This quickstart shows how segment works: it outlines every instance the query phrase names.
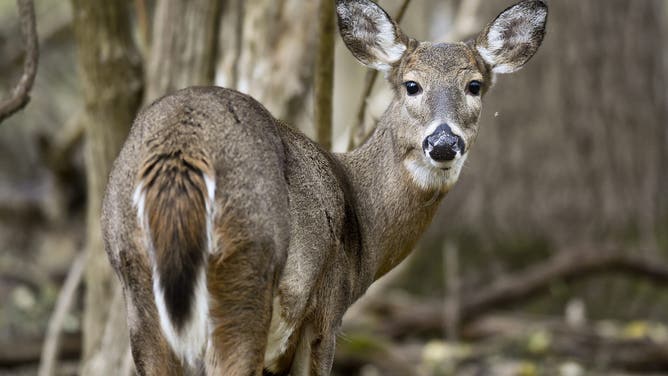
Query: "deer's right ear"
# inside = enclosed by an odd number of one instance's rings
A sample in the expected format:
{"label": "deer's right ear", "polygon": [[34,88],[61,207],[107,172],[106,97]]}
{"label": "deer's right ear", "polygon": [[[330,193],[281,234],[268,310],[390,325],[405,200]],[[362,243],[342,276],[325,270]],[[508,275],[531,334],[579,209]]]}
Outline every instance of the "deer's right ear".
{"label": "deer's right ear", "polygon": [[368,0],[336,0],[336,8],[340,33],[347,47],[360,62],[369,67],[382,71],[389,71],[393,65],[401,59],[407,48],[408,39],[385,11],[372,1]]}

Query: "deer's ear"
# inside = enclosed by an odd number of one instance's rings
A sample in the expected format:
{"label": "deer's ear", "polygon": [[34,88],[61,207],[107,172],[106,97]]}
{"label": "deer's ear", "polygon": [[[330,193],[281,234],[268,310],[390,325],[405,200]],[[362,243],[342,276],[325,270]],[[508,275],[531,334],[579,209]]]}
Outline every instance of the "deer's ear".
{"label": "deer's ear", "polygon": [[487,64],[491,66],[494,73],[510,73],[518,70],[535,54],[542,42],[545,32],[548,10],[545,0],[525,0],[507,9],[488,25],[476,39],[475,43],[477,51]]}
{"label": "deer's ear", "polygon": [[347,47],[362,64],[381,71],[387,71],[401,59],[407,48],[408,39],[385,11],[372,1],[368,0],[336,0],[336,8],[340,33]]}

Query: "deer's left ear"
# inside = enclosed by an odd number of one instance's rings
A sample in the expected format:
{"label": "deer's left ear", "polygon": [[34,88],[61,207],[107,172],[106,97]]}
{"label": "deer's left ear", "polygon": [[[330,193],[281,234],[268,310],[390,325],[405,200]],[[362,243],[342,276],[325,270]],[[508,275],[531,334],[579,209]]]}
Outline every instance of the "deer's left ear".
{"label": "deer's left ear", "polygon": [[545,32],[548,10],[545,0],[525,0],[507,9],[488,25],[476,39],[475,44],[477,51],[487,64],[491,65],[493,73],[512,73],[519,69],[535,54],[542,42]]}
{"label": "deer's left ear", "polygon": [[382,71],[387,71],[401,59],[407,49],[407,43],[408,39],[385,11],[372,1],[368,0],[336,0],[336,8],[338,19],[339,30],[343,40],[350,51],[363,65]]}

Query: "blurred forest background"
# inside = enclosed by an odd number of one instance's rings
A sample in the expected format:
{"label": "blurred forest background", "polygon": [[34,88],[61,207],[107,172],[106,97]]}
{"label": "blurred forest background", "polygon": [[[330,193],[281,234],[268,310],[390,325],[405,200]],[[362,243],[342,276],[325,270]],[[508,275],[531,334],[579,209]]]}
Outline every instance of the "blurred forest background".
{"label": "blurred forest background", "polygon": [[[523,70],[511,76],[502,76],[485,99],[480,136],[456,188],[449,194],[418,250],[395,271],[372,287],[367,296],[349,311],[338,346],[334,373],[340,375],[668,375],[668,0],[550,0],[548,34],[541,50]],[[0,375],[131,375],[123,301],[101,245],[98,220],[100,200],[108,170],[138,108],[170,91],[191,85],[214,84],[250,93],[275,115],[337,151],[345,151],[363,140],[391,97],[381,77],[371,86],[370,77],[335,36],[333,129],[314,126],[314,80],[327,55],[320,1],[286,0],[34,0],[39,44],[39,67],[28,106],[0,125]],[[470,38],[514,0],[380,0],[380,4],[393,16],[405,10],[401,24],[406,33],[421,40],[450,41]],[[0,98],[7,98],[22,74],[25,54],[16,2],[0,0]]]}

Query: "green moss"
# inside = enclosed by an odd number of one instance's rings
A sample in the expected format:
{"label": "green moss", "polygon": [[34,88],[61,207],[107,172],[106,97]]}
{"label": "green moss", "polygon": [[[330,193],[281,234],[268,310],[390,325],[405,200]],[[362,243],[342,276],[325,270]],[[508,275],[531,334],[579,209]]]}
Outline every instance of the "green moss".
{"label": "green moss", "polygon": [[382,353],[387,351],[387,346],[383,339],[374,336],[361,333],[355,333],[350,335],[346,335],[338,341],[337,350],[347,353],[354,354],[358,356],[367,357],[376,354]]}

